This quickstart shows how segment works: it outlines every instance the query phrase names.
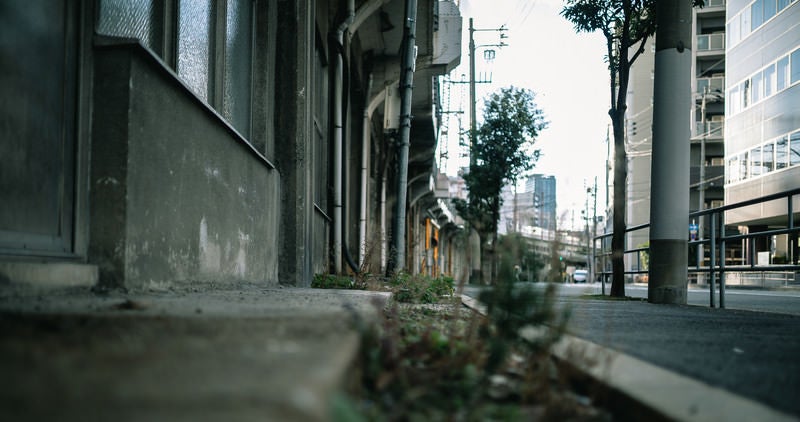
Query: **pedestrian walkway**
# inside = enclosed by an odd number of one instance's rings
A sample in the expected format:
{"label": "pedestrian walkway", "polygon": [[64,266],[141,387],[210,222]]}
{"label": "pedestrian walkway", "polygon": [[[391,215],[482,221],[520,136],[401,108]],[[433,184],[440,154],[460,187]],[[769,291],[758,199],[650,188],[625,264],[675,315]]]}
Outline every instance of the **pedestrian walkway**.
{"label": "pedestrian walkway", "polygon": [[656,305],[640,301],[616,301],[569,298],[561,302],[572,309],[570,332],[578,337],[634,357],[674,372],[753,400],[800,418],[800,359],[800,316],[688,306]]}
{"label": "pedestrian walkway", "polygon": [[558,297],[558,305],[572,310],[567,339],[556,352],[563,359],[572,360],[574,364],[644,405],[663,417],[680,420],[800,420],[800,335],[800,316],[772,313],[743,311],[692,306],[656,305],[640,300],[602,300],[563,294]]}
{"label": "pedestrian walkway", "polygon": [[200,288],[131,294],[115,292],[100,296],[79,288],[41,292],[4,285],[0,290],[0,398],[0,420],[17,421],[183,421],[224,420],[249,421],[303,421],[328,420],[331,404],[352,377],[359,344],[358,323],[374,321],[388,294],[331,290],[263,288],[251,285],[225,286],[207,290]]}

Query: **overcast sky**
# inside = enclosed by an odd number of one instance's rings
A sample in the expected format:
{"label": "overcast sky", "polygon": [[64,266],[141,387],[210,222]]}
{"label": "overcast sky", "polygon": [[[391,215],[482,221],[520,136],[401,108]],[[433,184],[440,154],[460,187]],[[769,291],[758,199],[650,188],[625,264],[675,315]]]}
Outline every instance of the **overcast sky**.
{"label": "overcast sky", "polygon": [[[608,69],[604,62],[605,42],[601,34],[576,34],[571,24],[559,15],[563,2],[559,0],[461,0],[460,7],[464,22],[462,64],[450,74],[453,79],[468,78],[469,72],[468,42],[469,38],[468,21],[472,16],[475,28],[490,29],[506,25],[509,46],[497,50],[493,63],[484,62],[482,48],[476,55],[476,67],[479,80],[481,72],[491,72],[492,84],[477,84],[478,121],[480,122],[483,99],[487,94],[502,87],[514,86],[533,90],[537,95],[536,102],[544,112],[550,126],[540,134],[536,144],[543,154],[533,172],[555,175],[557,180],[557,197],[559,214],[568,211],[567,226],[572,224],[571,210],[575,210],[575,224],[581,226],[580,215],[586,196],[585,183],[592,186],[596,175],[598,183],[598,214],[602,214],[605,198],[606,131],[610,122],[607,112],[609,108]],[[465,158],[459,159],[457,140],[458,125],[454,114],[449,126],[447,173],[453,175],[468,162]],[[453,110],[463,108],[462,129],[469,128],[467,85],[451,85],[450,106]],[[476,45],[499,43],[499,32],[475,32]],[[459,98],[462,91],[465,98]]]}

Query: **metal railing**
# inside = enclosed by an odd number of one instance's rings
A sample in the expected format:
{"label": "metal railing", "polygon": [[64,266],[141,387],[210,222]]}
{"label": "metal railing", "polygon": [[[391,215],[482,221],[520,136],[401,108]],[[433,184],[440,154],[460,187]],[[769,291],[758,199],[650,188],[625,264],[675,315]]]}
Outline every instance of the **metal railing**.
{"label": "metal railing", "polygon": [[696,138],[704,137],[713,138],[721,138],[724,133],[724,122],[718,121],[707,121],[705,122],[696,122],[694,129],[693,137]]}
{"label": "metal railing", "polygon": [[[795,197],[800,196],[800,188],[719,207],[689,213],[689,222],[697,221],[701,227],[707,227],[708,237],[702,230],[698,231],[697,239],[688,241],[688,245],[700,248],[694,257],[694,265],[687,261],[690,278],[698,282],[701,277],[709,280],[709,305],[715,308],[717,288],[719,284],[719,308],[725,308],[726,275],[739,284],[759,285],[765,287],[796,285],[800,284],[800,255],[797,242],[800,228],[795,222]],[[773,221],[773,225],[757,231],[740,231],[737,226],[725,224],[726,215],[754,206],[764,207],[772,203],[772,208],[785,206],[785,211]],[[595,254],[595,268],[602,268],[595,273],[601,277],[603,295],[605,292],[605,284],[611,275],[610,259],[611,255],[610,242],[613,232],[594,237],[594,248],[601,251]],[[649,247],[629,248],[624,249],[625,256],[636,255],[627,259],[624,275],[648,274],[647,264],[642,268],[643,255],[649,256]],[[779,260],[771,254],[775,236],[786,235],[786,255]],[[649,229],[650,223],[628,227],[626,233]],[[760,255],[756,246],[758,242],[772,246]],[[602,267],[597,267],[598,260]]]}
{"label": "metal railing", "polygon": [[704,51],[725,50],[725,33],[714,33],[712,34],[701,34],[697,35],[697,51]]}
{"label": "metal railing", "polygon": [[701,95],[708,93],[725,93],[725,76],[714,76],[712,77],[701,77],[697,78],[696,90],[696,94]]}

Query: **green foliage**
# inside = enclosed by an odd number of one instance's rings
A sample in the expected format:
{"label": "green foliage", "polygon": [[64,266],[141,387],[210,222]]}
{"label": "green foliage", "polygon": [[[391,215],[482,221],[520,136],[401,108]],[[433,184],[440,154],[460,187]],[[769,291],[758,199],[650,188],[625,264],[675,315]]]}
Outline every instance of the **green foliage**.
{"label": "green foliage", "polygon": [[[513,262],[510,258],[501,260],[500,282],[481,298],[488,310],[486,315],[462,311],[459,300],[437,305],[396,303],[385,312],[386,317],[379,331],[366,331],[362,348],[362,390],[356,402],[367,420],[526,420],[524,406],[530,404],[543,405],[546,409],[541,418],[545,420],[562,420],[576,416],[551,413],[566,408],[574,411],[582,406],[573,401],[574,395],[565,394],[550,360],[549,351],[553,343],[559,339],[565,328],[567,315],[554,310],[554,289],[521,289],[513,287]],[[403,273],[392,282],[399,286],[414,286],[413,277]],[[452,291],[451,280],[442,277],[440,287],[442,292]]]}
{"label": "green foliage", "polygon": [[451,296],[455,291],[453,278],[448,276],[441,275],[437,277],[431,277],[424,275],[411,275],[405,272],[401,272],[388,281],[393,290],[395,300],[404,303],[437,303],[441,298]]}
{"label": "green foliage", "polygon": [[513,87],[503,88],[492,94],[485,100],[483,120],[472,142],[473,147],[469,153],[474,154],[468,174],[463,175],[469,193],[467,202],[460,199],[454,200],[457,212],[485,237],[486,233],[495,233],[499,219],[499,211],[502,204],[501,191],[505,183],[514,182],[523,173],[532,169],[539,155],[539,151],[533,148],[536,137],[547,125],[542,110],[538,108],[535,102],[535,93],[526,89],[518,89]]}
{"label": "green foliage", "polygon": [[367,288],[367,283],[362,280],[357,280],[347,276],[341,276],[333,274],[315,274],[313,278],[311,286],[313,288],[328,289],[346,289],[363,290]]}
{"label": "green foliage", "polygon": [[481,250],[488,237],[496,235],[502,205],[501,192],[504,185],[508,183],[515,183],[519,176],[532,168],[539,156],[539,150],[533,148],[537,134],[547,126],[543,111],[536,106],[534,92],[526,89],[520,89],[512,87],[502,88],[485,99],[483,121],[472,139],[471,161],[468,173],[463,176],[468,190],[468,200],[453,199],[456,212],[477,231],[481,239]]}

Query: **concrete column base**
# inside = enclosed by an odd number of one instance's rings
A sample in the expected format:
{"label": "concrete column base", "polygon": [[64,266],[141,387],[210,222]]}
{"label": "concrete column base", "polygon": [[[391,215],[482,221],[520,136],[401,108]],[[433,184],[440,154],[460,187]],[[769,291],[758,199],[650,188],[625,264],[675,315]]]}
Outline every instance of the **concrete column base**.
{"label": "concrete column base", "polygon": [[686,240],[680,240],[650,239],[650,248],[649,280],[648,291],[648,301],[652,303],[675,304],[685,305],[687,301],[687,292],[688,274],[687,259],[688,249]]}

